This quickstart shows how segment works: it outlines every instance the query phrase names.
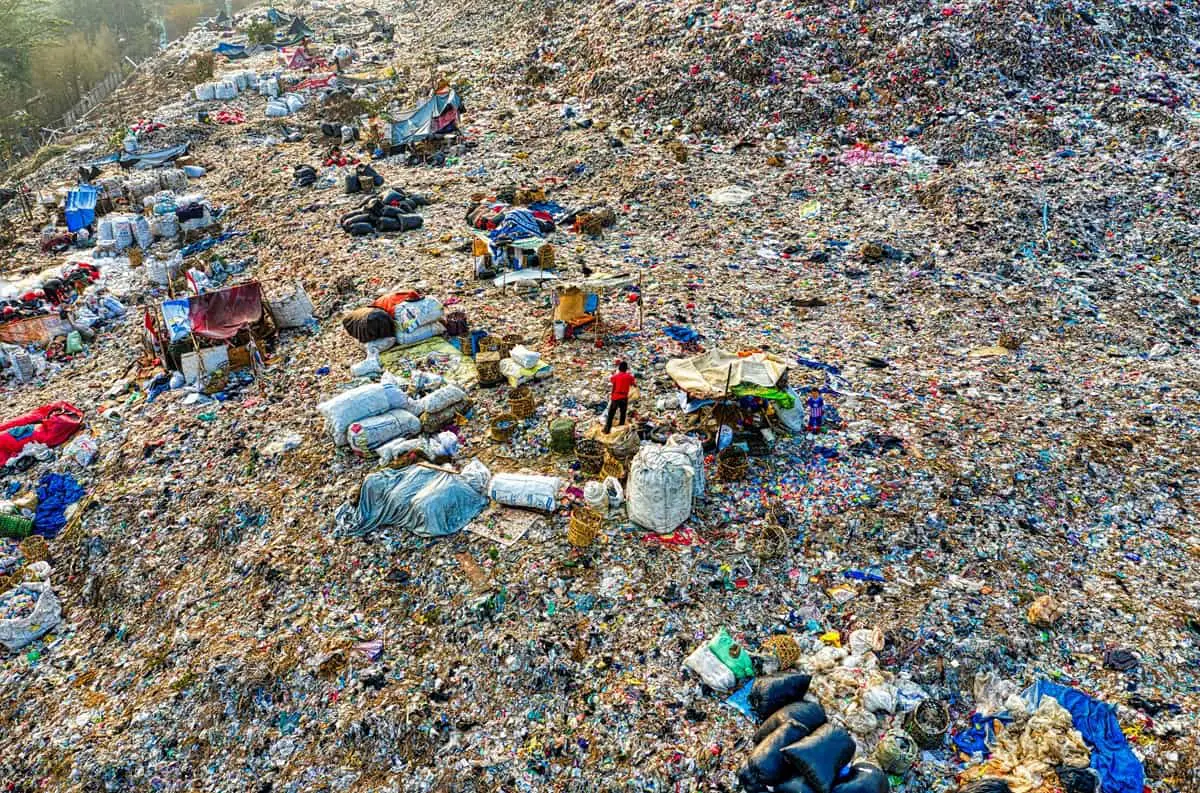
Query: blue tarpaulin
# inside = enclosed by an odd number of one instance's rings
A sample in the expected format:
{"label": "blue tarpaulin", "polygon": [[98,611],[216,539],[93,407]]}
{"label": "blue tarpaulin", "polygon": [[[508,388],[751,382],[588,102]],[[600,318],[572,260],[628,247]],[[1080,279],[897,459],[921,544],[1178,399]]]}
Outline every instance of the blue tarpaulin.
{"label": "blue tarpaulin", "polygon": [[1071,714],[1074,727],[1079,731],[1091,750],[1091,767],[1100,775],[1102,793],[1142,793],[1145,781],[1144,770],[1141,763],[1133,752],[1117,720],[1114,707],[1096,700],[1077,690],[1056,684],[1043,679],[1024,692],[1024,697],[1035,709],[1045,695],[1051,697]]}
{"label": "blue tarpaulin", "polygon": [[225,42],[220,42],[213,50],[214,53],[224,56],[230,59],[239,59],[248,57],[245,45],[238,45]]}
{"label": "blue tarpaulin", "polygon": [[436,134],[453,131],[463,108],[461,100],[452,88],[446,88],[435,93],[426,101],[413,110],[398,117],[392,124],[390,138],[393,146],[405,146],[425,140]]}
{"label": "blue tarpaulin", "polygon": [[88,185],[80,185],[68,193],[65,209],[65,217],[68,231],[75,232],[90,225],[95,220],[95,207],[97,202],[98,190]]}

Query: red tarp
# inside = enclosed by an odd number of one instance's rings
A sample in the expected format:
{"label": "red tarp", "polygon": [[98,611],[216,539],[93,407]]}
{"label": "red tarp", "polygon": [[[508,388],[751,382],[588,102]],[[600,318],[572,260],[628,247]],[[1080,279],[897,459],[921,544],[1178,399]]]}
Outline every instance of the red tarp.
{"label": "red tarp", "polygon": [[[17,456],[27,444],[36,442],[51,447],[59,446],[66,441],[83,426],[83,412],[67,402],[61,401],[42,406],[27,414],[0,424],[0,465],[4,465],[13,457]],[[32,427],[32,432],[23,432],[21,428]]]}
{"label": "red tarp", "polygon": [[261,286],[258,282],[249,282],[231,288],[189,298],[189,317],[193,331],[196,335],[214,339],[224,340],[234,337],[243,327],[258,323],[263,317]]}

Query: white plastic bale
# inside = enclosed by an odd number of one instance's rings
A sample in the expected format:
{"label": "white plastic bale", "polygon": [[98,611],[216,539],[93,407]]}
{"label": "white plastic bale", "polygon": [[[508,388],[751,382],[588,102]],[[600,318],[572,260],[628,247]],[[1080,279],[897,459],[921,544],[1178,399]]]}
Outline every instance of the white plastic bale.
{"label": "white plastic bale", "polygon": [[336,445],[341,446],[347,444],[346,433],[352,423],[368,417],[383,413],[400,406],[391,404],[388,391],[398,391],[395,386],[384,384],[369,384],[347,391],[319,404],[317,408],[324,418]]}
{"label": "white plastic bale", "polygon": [[0,619],[0,642],[10,651],[17,651],[55,629],[61,621],[61,604],[48,582],[25,582],[3,594],[3,597],[10,597],[23,590],[27,594],[35,598],[35,604],[30,614],[25,617],[9,619]]}
{"label": "white plastic bale", "polygon": [[557,495],[562,481],[556,477],[506,473],[494,475],[490,483],[488,494],[490,498],[504,505],[532,509],[547,512],[553,512],[557,505]]}
{"label": "white plastic bale", "polygon": [[433,297],[426,297],[419,300],[398,303],[393,310],[393,315],[399,332],[411,332],[417,328],[431,324],[442,319],[444,315],[443,305]]}
{"label": "white plastic bale", "polygon": [[347,444],[356,452],[364,455],[369,453],[388,442],[401,437],[410,437],[420,432],[420,421],[408,411],[397,409],[378,415],[368,417],[351,423],[347,431]]}
{"label": "white plastic bale", "polygon": [[608,497],[605,486],[601,481],[588,481],[584,487],[584,498],[589,507],[594,510],[603,514],[608,510]]}

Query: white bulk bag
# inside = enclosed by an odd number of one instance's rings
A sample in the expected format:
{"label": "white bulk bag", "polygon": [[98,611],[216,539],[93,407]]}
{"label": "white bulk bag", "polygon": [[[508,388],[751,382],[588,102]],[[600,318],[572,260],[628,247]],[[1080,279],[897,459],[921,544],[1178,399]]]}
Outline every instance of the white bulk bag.
{"label": "white bulk bag", "polygon": [[704,454],[702,442],[693,437],[681,434],[672,434],[669,438],[666,446],[667,450],[681,453],[688,457],[691,462],[693,471],[693,498],[701,498],[705,492],[706,482],[704,463]]}
{"label": "white bulk bag", "polygon": [[426,297],[419,300],[402,302],[395,305],[393,314],[399,331],[406,333],[442,319],[444,315],[443,305],[433,297]]}
{"label": "white bulk bag", "polygon": [[650,444],[642,446],[632,463],[627,484],[627,515],[633,523],[660,534],[670,533],[687,520],[692,511],[694,475],[691,460],[684,454],[667,450],[661,446]]}

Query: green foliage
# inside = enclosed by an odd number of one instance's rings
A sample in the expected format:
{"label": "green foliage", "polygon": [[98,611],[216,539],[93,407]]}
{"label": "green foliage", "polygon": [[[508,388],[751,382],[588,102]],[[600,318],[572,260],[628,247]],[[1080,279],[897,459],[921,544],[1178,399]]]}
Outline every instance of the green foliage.
{"label": "green foliage", "polygon": [[245,27],[243,31],[247,36],[250,44],[269,44],[273,42],[274,38],[274,29],[270,22],[265,19],[260,19],[252,22]]}

